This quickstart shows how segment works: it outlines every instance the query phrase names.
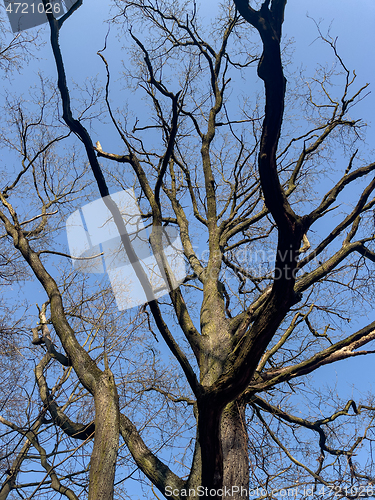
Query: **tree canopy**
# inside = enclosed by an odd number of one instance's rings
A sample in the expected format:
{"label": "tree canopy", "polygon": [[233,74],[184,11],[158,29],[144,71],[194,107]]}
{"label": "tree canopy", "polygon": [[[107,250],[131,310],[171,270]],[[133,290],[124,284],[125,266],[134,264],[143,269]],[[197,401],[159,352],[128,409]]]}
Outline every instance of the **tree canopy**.
{"label": "tree canopy", "polygon": [[[16,498],[122,499],[136,497],[131,485],[136,478],[147,498],[213,498],[342,497],[373,496],[375,476],[372,454],[374,407],[371,394],[343,401],[338,391],[316,389],[318,368],[374,353],[375,325],[372,314],[375,252],[374,242],[375,166],[366,142],[366,125],[355,109],[370,89],[346,62],[335,37],[316,21],[316,37],[329,51],[329,64],[320,63],[311,79],[292,64],[292,42],[283,39],[283,22],[293,12],[293,2],[232,0],[217,4],[209,22],[199,1],[119,0],[110,3],[107,34],[93,51],[101,65],[101,77],[88,73],[83,87],[75,81],[65,44],[73,36],[77,45],[86,43],[69,29],[83,2],[77,2],[59,19],[48,13],[48,26],[1,39],[0,68],[5,76],[21,70],[23,61],[37,57],[35,48],[49,37],[49,64],[53,63],[53,76],[40,73],[27,96],[9,88],[4,91],[0,142],[3,153],[0,196],[2,313],[0,335],[2,384],[0,392],[1,500]],[[142,241],[153,257],[153,272],[162,277],[162,288],[154,284],[127,223],[130,214],[142,229]],[[110,226],[119,235],[111,241],[90,241],[90,224],[103,231]],[[74,254],[66,236],[70,229],[88,240],[76,242],[89,253]],[[137,279],[146,298],[134,307],[126,307],[125,295],[134,296]],[[140,213],[123,208],[120,193],[126,192]],[[171,257],[182,261],[185,272],[177,276]],[[108,249],[114,249],[114,270],[109,266]],[[93,214],[98,199],[102,210]]]}

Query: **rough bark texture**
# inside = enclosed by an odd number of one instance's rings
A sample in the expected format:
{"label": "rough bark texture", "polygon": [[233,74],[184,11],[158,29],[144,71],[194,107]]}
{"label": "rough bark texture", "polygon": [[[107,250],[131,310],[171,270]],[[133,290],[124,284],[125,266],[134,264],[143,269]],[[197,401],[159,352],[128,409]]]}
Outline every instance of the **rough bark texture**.
{"label": "rough bark texture", "polygon": [[233,491],[232,499],[236,500],[241,500],[245,497],[240,493],[249,490],[249,471],[248,438],[245,417],[245,405],[240,399],[229,404],[223,411],[221,423],[221,435],[223,454],[223,487],[231,488],[233,486],[240,488]]}
{"label": "rough bark texture", "polygon": [[113,499],[116,464],[119,436],[119,412],[117,391],[113,375],[107,367],[99,382],[95,397],[95,431],[94,446],[90,466],[90,475],[89,500],[109,500]]}

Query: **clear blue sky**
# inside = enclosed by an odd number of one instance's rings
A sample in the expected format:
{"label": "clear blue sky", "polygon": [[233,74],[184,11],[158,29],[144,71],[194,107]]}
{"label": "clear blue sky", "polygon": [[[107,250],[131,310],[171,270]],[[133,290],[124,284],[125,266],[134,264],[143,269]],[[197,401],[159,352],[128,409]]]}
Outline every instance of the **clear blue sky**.
{"label": "clear blue sky", "polygon": [[[375,3],[371,0],[358,0],[354,3],[347,0],[289,0],[287,4],[284,28],[284,38],[294,38],[293,68],[298,68],[302,65],[307,66],[307,73],[312,75],[316,64],[321,63],[331,57],[328,50],[321,41],[317,40],[317,32],[313,21],[307,15],[321,23],[321,30],[325,33],[331,23],[331,35],[338,38],[337,47],[347,66],[357,71],[359,86],[369,81],[372,94],[356,107],[356,116],[361,116],[369,125],[367,137],[370,151],[375,143],[375,123],[371,123],[375,108],[375,95],[373,87],[375,80],[374,50],[375,42]],[[110,17],[108,2],[101,0],[85,0],[82,7],[66,22],[61,32],[60,40],[70,87],[73,81],[79,85],[83,85],[87,79],[97,75],[104,83],[104,66],[96,52],[103,47],[107,26],[104,21]],[[371,382],[374,372],[369,359],[366,363],[362,357],[320,369],[316,379],[317,385],[329,382],[338,383],[338,389],[343,398],[346,393],[350,398],[356,390],[351,387],[353,383],[364,392],[371,389]],[[41,58],[39,62],[31,61],[22,74],[12,82],[12,91],[26,96],[30,85],[37,82],[37,73],[40,71],[54,78],[56,73],[49,43],[49,29],[46,25],[42,36],[47,43],[39,52]],[[113,33],[109,35],[108,50],[105,54],[113,72],[113,83],[112,90],[117,91],[120,85],[117,79],[116,70],[121,71],[120,61],[127,58],[127,54],[121,51]],[[111,126],[99,125],[95,130],[94,141],[99,139],[110,151],[118,145]],[[207,20],[218,4],[217,0],[198,1]],[[126,100],[126,95],[122,94],[121,100]],[[251,83],[247,82],[248,88],[251,89]],[[116,100],[115,93],[110,98]],[[371,312],[372,320],[375,315]]]}

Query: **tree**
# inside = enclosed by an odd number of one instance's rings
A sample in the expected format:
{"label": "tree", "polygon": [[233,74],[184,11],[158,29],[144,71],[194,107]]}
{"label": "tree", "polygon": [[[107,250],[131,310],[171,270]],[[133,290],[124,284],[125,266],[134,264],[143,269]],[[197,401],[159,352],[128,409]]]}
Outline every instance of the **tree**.
{"label": "tree", "polygon": [[[129,92],[146,97],[150,115],[137,119],[112,107],[111,88],[110,40],[99,53],[107,79],[103,95],[95,88],[89,89],[87,101],[73,108],[59,38],[67,27],[72,11],[58,21],[49,13],[52,49],[58,76],[59,98],[52,85],[41,78],[43,93],[26,112],[26,103],[8,101],[9,127],[2,140],[21,160],[21,167],[7,177],[1,194],[4,255],[16,251],[13,264],[39,282],[46,294],[38,308],[38,324],[30,311],[22,327],[30,336],[13,344],[14,356],[20,363],[20,353],[29,352],[23,369],[35,367],[35,385],[14,390],[25,410],[26,419],[4,399],[3,457],[10,463],[0,494],[2,500],[14,492],[51,499],[50,488],[69,498],[107,499],[124,497],[123,483],[134,467],[169,499],[193,498],[202,492],[206,498],[242,498],[250,486],[258,497],[283,495],[290,488],[294,496],[372,495],[373,464],[358,451],[372,449],[374,408],[370,401],[339,401],[330,395],[330,411],[319,394],[300,415],[289,401],[295,393],[302,399],[309,375],[322,366],[372,352],[375,322],[363,322],[357,330],[346,324],[364,307],[355,301],[372,304],[375,164],[365,161],[359,151],[363,123],[351,115],[353,106],[362,98],[368,85],[360,86],[338,52],[335,40],[319,32],[336,60],[335,71],[323,69],[299,96],[287,88],[282,59],[282,29],[286,0],[225,2],[212,30],[201,25],[196,2],[115,1],[117,12],[111,23],[134,44],[125,71]],[[134,249],[112,192],[133,187],[150,233],[150,241],[171,292],[164,299],[153,300],[153,288],[146,289],[147,305],[119,313],[109,284],[72,270],[56,233],[71,212],[101,195],[116,225],[136,275],[141,281],[143,270],[131,255]],[[162,227],[177,227],[189,273],[177,288],[163,250]],[[105,135],[96,146],[89,126],[103,103],[125,151],[108,152]],[[264,96],[252,103],[247,88],[251,77],[264,83]],[[46,472],[39,480],[19,479],[39,463]],[[244,97],[230,93],[242,75],[247,85]],[[303,111],[295,122],[289,115],[297,98]],[[165,342],[173,361],[158,353],[158,343]],[[199,242],[207,240],[207,251],[199,254]],[[321,178],[329,172],[330,180],[322,187]],[[330,160],[340,147],[338,164]],[[62,120],[56,114],[61,98]],[[82,154],[88,167],[77,164]]]}

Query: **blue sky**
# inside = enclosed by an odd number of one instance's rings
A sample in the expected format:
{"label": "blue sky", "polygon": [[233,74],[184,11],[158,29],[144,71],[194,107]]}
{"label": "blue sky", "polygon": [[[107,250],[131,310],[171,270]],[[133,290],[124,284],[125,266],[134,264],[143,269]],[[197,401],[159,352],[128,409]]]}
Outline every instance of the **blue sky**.
{"label": "blue sky", "polygon": [[[372,87],[375,83],[375,69],[373,52],[375,44],[375,5],[373,0],[358,0],[354,3],[347,0],[289,0],[286,9],[284,28],[284,39],[290,38],[294,40],[292,63],[290,70],[306,66],[308,75],[313,75],[315,66],[331,58],[330,50],[319,40],[315,24],[307,15],[319,22],[324,34],[331,25],[330,32],[333,37],[338,37],[337,47],[348,68],[357,70],[358,87],[369,81],[371,94],[356,107],[355,113],[366,121],[368,125],[367,138],[369,157],[375,143],[375,126],[372,122],[375,106],[375,92]],[[105,75],[103,64],[96,52],[103,47],[108,26],[104,21],[110,17],[107,1],[99,0],[85,0],[83,4],[65,24],[61,32],[60,39],[69,85],[72,89],[74,83],[83,86],[87,79],[97,76],[103,83]],[[341,396],[349,398],[357,394],[371,390],[374,371],[369,360],[362,358],[357,358],[319,369],[314,379],[317,386],[327,384],[336,385]],[[41,36],[47,43],[39,49],[40,61],[31,61],[22,74],[14,78],[11,85],[14,93],[27,95],[30,84],[37,81],[38,70],[55,79],[55,68],[49,43],[49,28],[45,25]],[[116,92],[121,85],[116,73],[121,70],[120,62],[127,59],[127,54],[121,51],[114,32],[110,32],[108,43],[108,49],[105,54],[113,71],[112,87]],[[93,141],[99,140],[106,145],[105,149],[116,152],[117,141],[114,137],[112,125],[94,125]],[[219,2],[212,0],[198,2],[207,20]],[[121,97],[125,103],[127,96],[123,93]],[[370,312],[370,318],[374,319],[374,313]],[[250,92],[252,83],[247,83]]]}

